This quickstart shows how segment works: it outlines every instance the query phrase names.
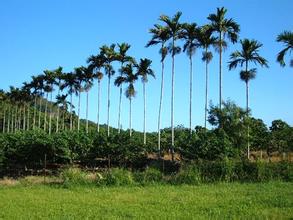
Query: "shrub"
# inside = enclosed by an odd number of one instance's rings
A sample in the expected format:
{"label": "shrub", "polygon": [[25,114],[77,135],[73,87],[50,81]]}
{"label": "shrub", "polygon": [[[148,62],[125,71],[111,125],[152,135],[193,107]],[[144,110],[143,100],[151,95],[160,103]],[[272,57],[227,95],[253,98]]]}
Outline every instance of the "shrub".
{"label": "shrub", "polygon": [[130,185],[134,184],[134,180],[133,177],[132,172],[131,172],[127,170],[118,168],[114,168],[114,169],[109,170],[102,174],[102,177],[97,178],[97,184],[101,186],[103,185],[112,186],[117,186]]}
{"label": "shrub", "polygon": [[147,184],[162,183],[163,181],[163,174],[160,170],[153,168],[149,167],[151,168],[148,168],[142,172],[136,172],[134,173],[134,177],[135,181],[139,183],[145,185],[143,184]]}
{"label": "shrub", "polygon": [[178,173],[172,175],[171,178],[170,182],[174,184],[184,184],[197,185],[201,183],[201,175],[199,170],[197,166],[195,165],[188,165],[181,168]]}
{"label": "shrub", "polygon": [[87,173],[78,168],[67,168],[62,171],[60,175],[63,181],[63,183],[65,186],[76,185],[88,185],[94,182],[90,179]]}

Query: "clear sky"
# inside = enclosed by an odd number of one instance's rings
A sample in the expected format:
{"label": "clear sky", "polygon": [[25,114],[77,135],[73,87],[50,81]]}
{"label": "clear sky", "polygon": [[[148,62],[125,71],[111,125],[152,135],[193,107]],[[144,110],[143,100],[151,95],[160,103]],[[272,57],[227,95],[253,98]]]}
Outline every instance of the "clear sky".
{"label": "clear sky", "polygon": [[[147,57],[153,60],[153,68],[157,76],[156,80],[151,79],[147,86],[147,126],[149,131],[155,131],[157,127],[157,121],[160,86],[160,57],[158,53],[159,47],[145,48],[145,44],[151,37],[147,30],[158,22],[158,17],[162,14],[172,16],[178,11],[182,11],[181,22],[195,22],[199,25],[203,25],[208,22],[206,18],[210,13],[215,13],[217,7],[225,6],[228,10],[227,18],[232,18],[241,25],[240,38],[253,38],[263,43],[263,47],[260,52],[269,62],[269,69],[259,67],[256,79],[251,82],[250,105],[254,117],[263,119],[269,126],[273,119],[283,119],[293,126],[293,68],[288,67],[282,68],[276,62],[276,55],[283,47],[275,41],[277,35],[284,30],[293,30],[293,0],[207,0],[203,1],[185,0],[160,1],[156,0],[109,0],[105,1],[89,0],[1,0],[0,5],[0,88],[7,90],[10,85],[21,86],[22,82],[30,80],[31,75],[41,74],[44,69],[54,69],[61,65],[65,71],[70,71],[75,67],[86,64],[86,59],[89,55],[97,53],[100,46],[106,44],[127,42],[132,45],[129,54],[138,59]],[[188,126],[189,93],[188,60],[185,54],[181,54],[176,57],[175,88],[175,124]],[[245,107],[245,85],[239,78],[239,69],[232,71],[227,71],[227,64],[230,53],[239,48],[239,44],[230,44],[223,57],[223,94],[225,100],[229,98],[241,106]],[[204,125],[204,66],[200,59],[202,51],[198,51],[194,58],[194,76],[193,125]],[[162,127],[170,127],[171,60],[169,56],[166,60],[165,87],[163,105]],[[133,103],[133,129],[142,130],[143,108],[142,83],[136,82],[137,95]],[[218,104],[218,54],[214,53],[214,58],[210,66],[210,99],[214,104]],[[119,90],[113,86],[111,93],[111,126],[117,126]],[[90,107],[89,118],[96,122],[97,98],[97,85],[92,88],[90,95]],[[101,122],[106,123],[106,78],[102,83],[102,95]],[[122,116],[123,129],[128,127],[128,102],[124,97]],[[85,117],[85,95],[82,95],[82,117]]]}

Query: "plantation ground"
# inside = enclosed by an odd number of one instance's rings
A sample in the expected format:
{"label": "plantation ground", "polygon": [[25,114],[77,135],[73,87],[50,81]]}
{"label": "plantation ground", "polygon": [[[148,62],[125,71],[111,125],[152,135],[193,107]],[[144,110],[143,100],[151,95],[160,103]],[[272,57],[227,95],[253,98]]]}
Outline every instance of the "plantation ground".
{"label": "plantation ground", "polygon": [[242,218],[249,219],[253,218],[288,219],[293,217],[293,183],[277,182],[272,182],[268,183],[247,184],[235,183],[227,183],[209,184],[197,186],[177,186],[161,185],[141,187],[109,187],[105,188],[93,187],[76,187],[67,189],[54,186],[35,185],[27,186],[20,185],[12,186],[0,186],[0,219],[115,219],[123,219],[127,218],[140,219],[187,219],[210,218]]}

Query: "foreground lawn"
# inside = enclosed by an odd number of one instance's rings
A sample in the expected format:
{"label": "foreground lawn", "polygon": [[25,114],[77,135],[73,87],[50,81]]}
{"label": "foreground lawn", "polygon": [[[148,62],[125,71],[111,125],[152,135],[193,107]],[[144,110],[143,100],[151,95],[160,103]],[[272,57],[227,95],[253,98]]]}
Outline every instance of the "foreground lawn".
{"label": "foreground lawn", "polygon": [[49,186],[36,185],[34,186],[20,186],[0,187],[0,219],[115,219],[123,219],[127,218],[140,219],[175,219],[224,218],[249,219],[253,218],[286,219],[293,218],[293,183],[275,182],[269,183],[250,184],[230,183],[224,183],[208,185],[194,186],[163,186],[159,185],[155,186],[139,187],[111,187],[107,188],[89,187],[78,187],[68,189]]}

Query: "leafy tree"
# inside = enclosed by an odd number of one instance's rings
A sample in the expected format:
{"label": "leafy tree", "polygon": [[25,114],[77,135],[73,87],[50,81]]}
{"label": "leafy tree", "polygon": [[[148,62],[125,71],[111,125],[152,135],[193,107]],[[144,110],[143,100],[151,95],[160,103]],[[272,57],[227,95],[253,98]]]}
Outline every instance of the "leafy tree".
{"label": "leafy tree", "polygon": [[233,44],[237,42],[238,36],[238,34],[240,30],[239,25],[231,18],[229,19],[225,18],[227,11],[228,10],[223,7],[221,8],[217,8],[217,12],[214,14],[210,14],[207,19],[211,22],[210,25],[212,31],[217,33],[218,35],[218,42],[219,58],[219,105],[221,110],[222,104],[222,52],[223,48],[227,45],[225,41],[225,37],[227,36],[228,38]]}

